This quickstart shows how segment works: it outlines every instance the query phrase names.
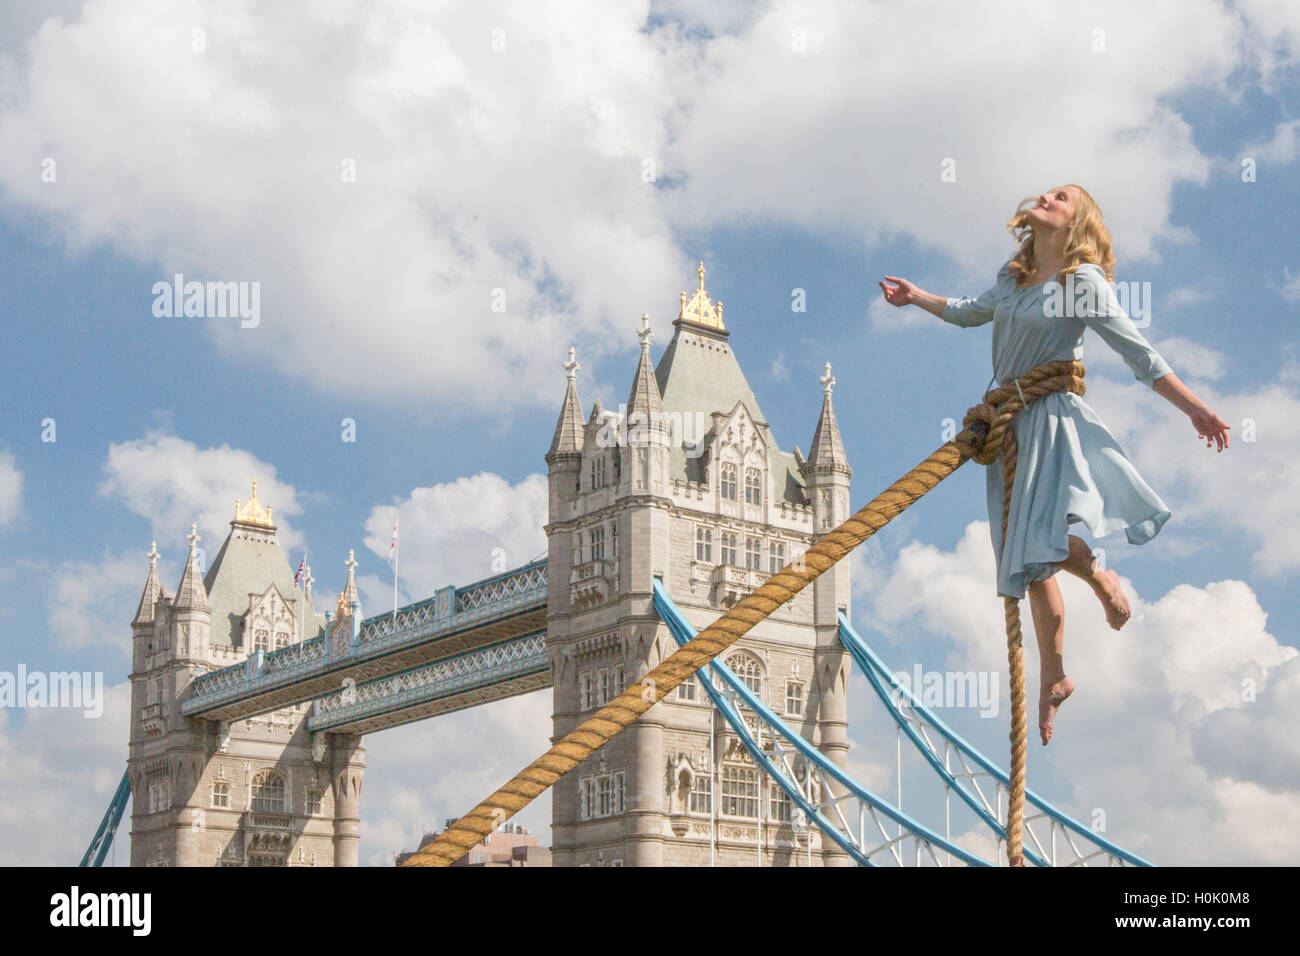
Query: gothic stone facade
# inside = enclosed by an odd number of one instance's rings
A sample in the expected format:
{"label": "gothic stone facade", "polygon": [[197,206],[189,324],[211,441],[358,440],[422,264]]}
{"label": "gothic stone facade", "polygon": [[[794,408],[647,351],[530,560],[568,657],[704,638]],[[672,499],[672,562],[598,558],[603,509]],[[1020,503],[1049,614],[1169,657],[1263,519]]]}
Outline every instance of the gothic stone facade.
{"label": "gothic stone facade", "polygon": [[[641,358],[629,399],[620,413],[596,405],[584,422],[578,402],[572,351],[565,399],[549,453],[548,643],[554,682],[554,733],[557,740],[669,655],[677,645],[652,608],[652,577],[660,576],[673,599],[699,629],[848,516],[850,472],[831,408],[829,366],[822,411],[808,458],[780,451],[730,348],[719,304],[710,303],[701,285],[679,315],[672,340],[652,372],[647,319],[643,319]],[[556,785],[553,803],[554,865],[758,865],[844,865],[849,859],[815,830],[796,828],[785,796],[754,763],[694,679],[677,689]],[[849,664],[837,641],[837,611],[849,602],[848,565],[844,561],[726,651],[723,658],[777,713],[843,767],[848,749],[845,695]]]}
{"label": "gothic stone facade", "polygon": [[[364,775],[364,753],[359,735],[309,734],[306,727],[307,704],[244,720],[220,722],[182,717],[179,706],[193,680],[204,673],[241,662],[259,649],[270,651],[319,635],[327,622],[311,610],[309,569],[305,596],[297,590],[287,560],[277,544],[270,513],[258,500],[237,509],[229,534],[204,578],[200,574],[197,535],[191,530],[189,554],[178,591],[173,596],[157,583],[156,550],[151,553],[148,579],[133,624],[132,713],[128,769],[132,789],[131,858],[132,866],[357,865],[360,786]],[[349,568],[348,591],[355,602],[355,588]],[[349,603],[349,613],[359,613],[359,604]]]}

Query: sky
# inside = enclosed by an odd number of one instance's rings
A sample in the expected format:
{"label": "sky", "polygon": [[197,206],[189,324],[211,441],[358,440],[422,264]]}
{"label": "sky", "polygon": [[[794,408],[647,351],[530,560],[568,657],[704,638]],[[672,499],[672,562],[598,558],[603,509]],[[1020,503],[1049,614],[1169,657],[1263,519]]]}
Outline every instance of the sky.
{"label": "sky", "polygon": [[[1233,427],[1227,452],[1207,451],[1184,415],[1142,384],[1093,332],[1086,333],[1087,399],[1173,514],[1157,538],[1138,548],[1118,534],[1095,542],[1122,579],[1134,617],[1116,634],[1082,581],[1058,575],[1066,605],[1066,668],[1077,684],[1049,747],[1030,749],[1029,786],[1085,822],[1104,815],[1107,837],[1160,864],[1300,862],[1300,655],[1297,650],[1300,423],[1300,235],[1300,6],[1281,0],[1113,2],[591,3],[224,2],[116,3],[0,3],[0,641],[0,668],[103,673],[104,713],[0,707],[0,863],[61,864],[79,859],[125,767],[130,625],[156,539],[162,580],[176,588],[191,521],[213,549],[254,476],[293,563],[308,553],[321,611],[343,584],[348,549],[355,549],[365,614],[392,608],[388,547],[394,515],[401,515],[401,602],[490,575],[494,555],[519,565],[544,552],[545,461],[573,346],[583,407],[623,402],[636,364],[639,316],[650,314],[657,361],[698,261],[779,447],[809,447],[829,360],[857,508],[933,450],[989,382],[991,326],[964,330],[883,302],[877,280],[899,274],[942,296],[979,295],[1014,249],[1004,224],[1022,199],[1071,181],[1097,200],[1114,240],[1117,282],[1150,283],[1147,337],[1189,388]],[[854,624],[892,667],[998,671],[1006,662],[982,474],[970,463],[852,555]],[[368,737],[361,862],[376,866],[472,806],[549,746],[550,697],[547,691]],[[937,799],[915,754],[896,773],[895,733],[858,674],[850,690],[851,769],[863,783],[929,812]],[[245,316],[161,316],[156,286],[176,277],[258,290]],[[939,713],[986,753],[1005,761],[1005,706],[994,720],[957,707]],[[550,800],[543,796],[517,818],[546,839]]]}

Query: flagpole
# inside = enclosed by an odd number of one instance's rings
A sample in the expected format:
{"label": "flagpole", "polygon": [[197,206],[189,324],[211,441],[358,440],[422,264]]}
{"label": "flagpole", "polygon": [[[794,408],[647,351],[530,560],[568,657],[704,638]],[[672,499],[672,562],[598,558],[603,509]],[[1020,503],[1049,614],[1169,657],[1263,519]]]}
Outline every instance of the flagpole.
{"label": "flagpole", "polygon": [[298,630],[299,643],[302,643],[306,610],[305,606],[306,602],[305,575],[304,570],[306,566],[306,551],[300,564],[299,575],[299,584],[302,594],[302,599],[299,603],[300,607]]}
{"label": "flagpole", "polygon": [[397,614],[398,604],[398,575],[400,548],[397,535],[398,529],[397,519],[395,519],[394,536],[393,540],[394,560],[394,597],[393,620],[395,622]]}

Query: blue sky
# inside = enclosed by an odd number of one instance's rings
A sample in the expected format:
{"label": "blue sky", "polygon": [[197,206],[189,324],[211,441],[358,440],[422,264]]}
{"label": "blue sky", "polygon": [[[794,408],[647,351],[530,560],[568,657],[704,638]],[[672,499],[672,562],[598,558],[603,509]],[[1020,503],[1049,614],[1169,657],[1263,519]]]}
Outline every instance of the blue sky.
{"label": "blue sky", "polygon": [[[942,295],[979,294],[1012,249],[1003,223],[1020,199],[1061,182],[1081,182],[1099,202],[1114,236],[1118,281],[1151,282],[1154,315],[1145,333],[1182,379],[1232,425],[1233,447],[1220,456],[1199,447],[1191,426],[1088,333],[1089,400],[1174,514],[1150,545],[1101,540],[1135,604],[1134,622],[1114,636],[1089,594],[1066,581],[1067,664],[1083,692],[1063,710],[1057,741],[1031,761],[1031,784],[1078,814],[1110,806],[1118,838],[1167,863],[1201,861],[1177,834],[1190,826],[1225,845],[1261,812],[1300,824],[1300,762],[1285,715],[1300,699],[1296,630],[1300,365],[1294,322],[1299,301],[1300,22],[1292,5],[1260,3],[984,4],[978,14],[926,3],[685,5],[603,4],[539,19],[527,6],[477,5],[428,17],[385,3],[311,7],[296,20],[266,4],[193,4],[160,12],[96,2],[0,12],[0,228],[3,403],[0,442],[0,666],[101,671],[118,694],[92,732],[65,715],[0,711],[0,748],[28,772],[5,783],[7,805],[67,823],[37,836],[23,812],[0,820],[13,861],[62,862],[81,853],[125,758],[129,625],[155,536],[167,585],[174,588],[191,520],[214,549],[250,477],[277,513],[293,561],[309,549],[321,608],[342,585],[347,549],[356,548],[366,612],[391,606],[385,557],[394,508],[403,516],[404,600],[488,575],[493,547],[522,564],[542,550],[544,455],[561,401],[566,348],[577,347],[581,401],[618,407],[632,379],[639,314],[651,314],[656,360],[701,258],[739,358],[781,448],[808,447],[820,404],[822,363],[833,362],[836,404],[859,506],[940,444],[943,418],[960,418],[990,377],[989,328],[965,330],[880,302],[879,276],[901,274]],[[854,557],[856,623],[892,665],[998,669],[1003,655],[981,474],[969,464]],[[362,857],[375,863],[470,805],[546,746],[544,694],[371,738]],[[178,271],[193,279],[260,282],[261,320],[154,317],[152,285]],[[854,679],[854,767],[871,785],[893,792],[893,733],[872,724],[865,683]],[[1296,862],[1300,842],[1237,839],[1240,862]],[[957,712],[951,719],[993,756],[1004,751],[1004,724]],[[1102,744],[1133,725],[1148,729],[1132,754],[1117,759]],[[543,800],[523,819],[541,829],[550,815]],[[1240,680],[1257,681],[1259,700],[1242,703]],[[356,420],[357,442],[340,441],[342,419]],[[944,609],[969,589],[977,609]],[[806,290],[807,312],[791,311],[793,290]]]}

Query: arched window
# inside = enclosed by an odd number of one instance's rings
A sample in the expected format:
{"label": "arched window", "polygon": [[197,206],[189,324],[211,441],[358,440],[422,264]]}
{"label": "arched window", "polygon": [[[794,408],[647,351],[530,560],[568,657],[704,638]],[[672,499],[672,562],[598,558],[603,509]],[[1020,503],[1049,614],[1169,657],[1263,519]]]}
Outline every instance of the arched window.
{"label": "arched window", "polygon": [[591,460],[590,475],[590,486],[593,490],[604,486],[606,482],[605,479],[605,459],[602,453]]}
{"label": "arched window", "polygon": [[757,505],[761,505],[761,475],[759,469],[755,468],[747,468],[745,474],[745,499],[747,504]]}
{"label": "arched window", "polygon": [[757,695],[761,695],[762,689],[762,666],[759,660],[751,654],[743,652],[739,652],[730,656],[726,661],[727,665],[738,678],[744,683]]}
{"label": "arched window", "polygon": [[748,536],[746,540],[746,568],[752,570],[758,570],[761,566],[761,543],[759,538],[755,536]]}
{"label": "arched window", "polygon": [[275,634],[275,649],[277,650],[288,647],[290,642],[290,638],[288,633],[283,631],[277,631]]}
{"label": "arched window", "polygon": [[720,811],[723,815],[754,818],[758,816],[758,803],[759,785],[757,768],[724,764],[722,770]]}
{"label": "arched window", "polygon": [[696,561],[712,562],[712,530],[702,526],[697,526],[696,543]]}
{"label": "arched window", "polygon": [[723,532],[721,535],[721,558],[720,563],[727,565],[738,566],[737,556],[738,534],[734,532]]}
{"label": "arched window", "polygon": [[785,555],[785,543],[774,541],[769,543],[769,573],[776,574],[784,567],[786,562]]}
{"label": "arched window", "polygon": [[264,628],[257,628],[254,632],[254,651],[259,650],[266,651],[270,651],[269,638],[269,631]]}
{"label": "arched window", "polygon": [[272,770],[261,770],[252,779],[252,811],[258,813],[285,813],[286,797],[286,789],[285,778],[280,774]]}
{"label": "arched window", "polygon": [[737,500],[737,468],[735,464],[730,462],[724,462],[720,468],[721,495],[725,500]]}

